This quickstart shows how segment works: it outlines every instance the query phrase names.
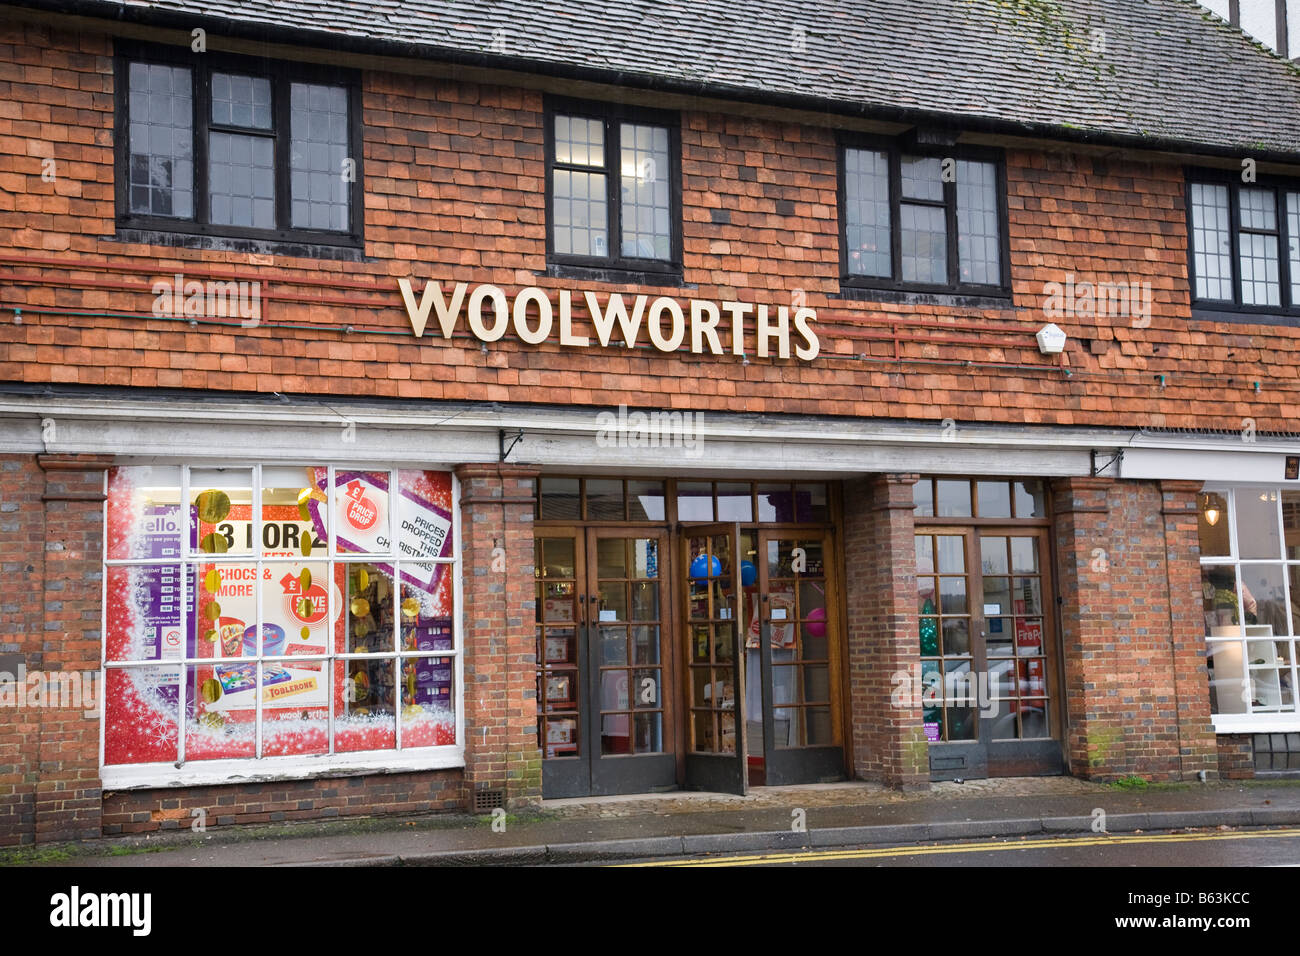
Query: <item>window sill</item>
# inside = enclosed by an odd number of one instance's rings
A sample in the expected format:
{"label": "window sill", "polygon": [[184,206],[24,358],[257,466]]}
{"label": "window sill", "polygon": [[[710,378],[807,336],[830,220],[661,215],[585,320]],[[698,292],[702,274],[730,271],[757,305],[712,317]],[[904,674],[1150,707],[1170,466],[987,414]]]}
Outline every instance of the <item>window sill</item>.
{"label": "window sill", "polygon": [[887,289],[845,285],[841,282],[840,291],[826,296],[830,299],[916,305],[936,305],[959,308],[985,308],[1010,309],[1014,307],[1014,299],[1010,292],[999,294],[976,294],[961,292]]}
{"label": "window sill", "polygon": [[295,756],[254,759],[194,760],[177,769],[174,764],[158,763],[106,766],[101,768],[101,788],[107,791],[231,784],[245,784],[324,777],[464,768],[464,749],[458,745],[407,750],[321,756]]}
{"label": "window sill", "polygon": [[1191,309],[1191,320],[1196,321],[1256,325],[1283,326],[1300,326],[1300,314],[1292,315],[1270,312],[1240,311],[1234,308],[1216,308],[1197,305]]}
{"label": "window sill", "polygon": [[115,235],[105,237],[108,241],[184,248],[282,256],[337,261],[367,262],[363,245],[340,245],[290,240],[245,238],[134,227],[119,227]]}
{"label": "window sill", "polygon": [[544,272],[534,272],[535,275],[551,278],[572,279],[623,285],[644,285],[695,289],[697,285],[684,283],[682,271],[670,272],[659,272],[600,267],[584,266],[550,262]]}
{"label": "window sill", "polygon": [[1217,715],[1211,716],[1215,734],[1295,733],[1300,730],[1300,714],[1296,713],[1283,714]]}

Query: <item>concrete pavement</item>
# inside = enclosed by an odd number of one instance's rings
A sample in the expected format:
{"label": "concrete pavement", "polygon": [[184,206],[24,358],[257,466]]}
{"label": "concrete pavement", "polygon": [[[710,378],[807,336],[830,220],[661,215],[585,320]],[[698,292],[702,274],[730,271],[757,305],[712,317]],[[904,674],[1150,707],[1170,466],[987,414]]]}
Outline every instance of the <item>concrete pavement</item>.
{"label": "concrete pavement", "polygon": [[1190,828],[1285,826],[1300,824],[1300,781],[1188,784],[1132,790],[1062,778],[1019,779],[936,785],[930,793],[900,794],[860,782],[795,788],[758,788],[747,798],[681,793],[544,802],[539,808],[510,814],[494,828],[490,817],[430,815],[413,818],[373,818],[278,826],[210,827],[203,833],[184,831],[98,840],[66,847],[67,857],[43,847],[18,853],[0,852],[0,861],[100,867],[267,866],[526,865],[609,861],[649,857],[773,849],[915,843],[935,840],[1054,833],[1092,833],[1102,824],[1111,833]]}

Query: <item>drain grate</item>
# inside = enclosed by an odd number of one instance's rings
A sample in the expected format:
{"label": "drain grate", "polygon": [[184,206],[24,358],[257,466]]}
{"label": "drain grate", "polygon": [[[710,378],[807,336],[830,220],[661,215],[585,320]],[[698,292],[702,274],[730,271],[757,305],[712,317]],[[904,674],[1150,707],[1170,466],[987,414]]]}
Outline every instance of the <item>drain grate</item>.
{"label": "drain grate", "polygon": [[473,805],[472,809],[474,813],[485,813],[498,808],[505,808],[505,789],[482,789],[473,791]]}

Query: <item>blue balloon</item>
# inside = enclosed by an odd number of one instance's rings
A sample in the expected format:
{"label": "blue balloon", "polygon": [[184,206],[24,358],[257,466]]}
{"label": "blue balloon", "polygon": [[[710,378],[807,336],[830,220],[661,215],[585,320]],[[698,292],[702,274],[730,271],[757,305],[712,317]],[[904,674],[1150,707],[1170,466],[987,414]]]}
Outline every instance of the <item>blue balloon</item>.
{"label": "blue balloon", "polygon": [[690,566],[690,576],[694,579],[699,580],[707,578],[720,576],[722,572],[721,562],[717,556],[710,557],[704,554],[700,554],[693,559]]}
{"label": "blue balloon", "polygon": [[749,561],[742,561],[741,568],[741,578],[743,587],[749,587],[755,585],[757,578],[757,570],[755,565]]}

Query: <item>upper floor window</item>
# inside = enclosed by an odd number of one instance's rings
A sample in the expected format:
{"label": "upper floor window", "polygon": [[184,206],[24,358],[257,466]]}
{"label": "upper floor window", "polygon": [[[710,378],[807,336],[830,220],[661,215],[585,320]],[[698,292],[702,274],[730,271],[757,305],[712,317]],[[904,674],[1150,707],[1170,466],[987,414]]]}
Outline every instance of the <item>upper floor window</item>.
{"label": "upper floor window", "polygon": [[1300,310],[1300,184],[1241,183],[1234,177],[1215,178],[1206,173],[1188,182],[1188,213],[1191,250],[1190,263],[1194,303],[1199,306],[1275,312]]}
{"label": "upper floor window", "polygon": [[681,208],[679,121],[673,114],[631,109],[617,105],[555,101],[548,104],[547,129],[548,189],[548,254],[552,263],[643,272],[681,273]]}
{"label": "upper floor window", "polygon": [[163,231],[351,245],[360,242],[360,175],[358,156],[356,85],[347,74],[207,54],[190,56],[168,50],[128,47],[122,51],[117,84],[118,218],[121,225]]}
{"label": "upper floor window", "polygon": [[1001,160],[992,152],[965,149],[940,152],[902,149],[893,144],[864,144],[853,142],[842,145],[840,169],[842,273],[844,285],[925,291],[1004,292],[1009,286],[1006,252],[1005,193]]}

